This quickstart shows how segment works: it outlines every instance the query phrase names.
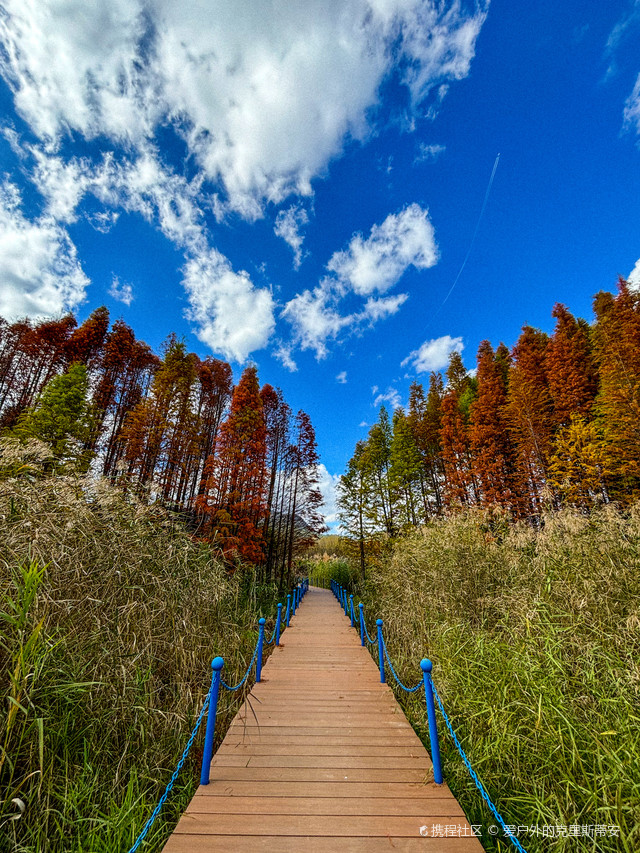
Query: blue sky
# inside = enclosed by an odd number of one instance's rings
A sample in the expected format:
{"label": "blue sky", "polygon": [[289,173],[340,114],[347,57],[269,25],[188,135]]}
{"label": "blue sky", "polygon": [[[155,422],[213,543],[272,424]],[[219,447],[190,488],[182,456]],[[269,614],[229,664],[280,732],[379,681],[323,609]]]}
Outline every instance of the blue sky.
{"label": "blue sky", "polygon": [[329,507],[331,487],[384,400],[390,407],[406,402],[410,382],[445,366],[450,349],[458,349],[471,369],[480,340],[513,344],[525,322],[551,332],[551,308],[557,300],[589,320],[593,295],[623,275],[640,284],[640,0],[437,3],[426,0],[291,0],[284,2],[132,0],[7,0],[0,21],[0,106],[0,313],[9,318],[55,316],[71,308],[82,319],[103,303],[157,350],[170,332],[184,336],[191,350],[231,360],[236,377],[248,361],[257,363],[262,381],[281,386],[290,405],[308,412],[316,429]]}

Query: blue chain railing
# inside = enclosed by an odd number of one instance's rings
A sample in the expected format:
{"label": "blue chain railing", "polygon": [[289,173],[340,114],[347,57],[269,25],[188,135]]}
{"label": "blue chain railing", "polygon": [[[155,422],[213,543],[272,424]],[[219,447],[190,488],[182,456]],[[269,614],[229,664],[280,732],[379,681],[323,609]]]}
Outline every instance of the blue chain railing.
{"label": "blue chain railing", "polygon": [[526,853],[518,839],[507,827],[501,815],[491,800],[489,795],[479,779],[462,747],[445,710],[441,699],[434,685],[433,687],[434,695],[449,732],[458,751],[471,777],[487,805],[500,825],[506,835],[512,842],[519,853]]}
{"label": "blue chain railing", "polygon": [[423,685],[423,681],[421,680],[412,688],[405,686],[398,676],[389,657],[385,642],[383,637],[382,644],[383,642],[383,650],[386,661],[397,683],[402,689],[404,691],[408,693],[416,693]]}
{"label": "blue chain railing", "polygon": [[[212,681],[195,726],[170,780],[152,814],[144,826],[128,853],[136,853],[158,816],[179,775],[199,730],[203,719],[208,710],[200,784],[205,785],[209,783],[209,774],[212,757],[219,690],[221,686],[231,692],[237,691],[246,682],[256,662],[256,683],[261,681],[262,658],[264,643],[264,628],[266,620],[262,617],[259,621],[259,634],[250,663],[241,681],[232,687],[221,679],[221,672],[224,665],[224,658],[216,657],[212,662]],[[293,600],[293,614],[300,604],[309,587],[308,577],[294,587],[292,594],[287,595],[286,627],[289,627],[290,617],[290,604]],[[278,603],[276,622],[273,634],[267,645],[274,641],[279,647],[283,604]]]}
{"label": "blue chain railing", "polygon": [[[376,619],[377,633],[378,660],[381,682],[385,684],[385,660],[397,684],[407,693],[414,693],[424,686],[434,778],[435,783],[441,784],[443,780],[441,767],[439,743],[436,720],[434,696],[451,737],[473,781],[490,810],[500,825],[507,838],[512,842],[518,853],[527,853],[518,839],[509,829],[480,781],[462,747],[450,722],[431,677],[432,663],[426,659],[421,660],[422,680],[412,688],[406,687],[399,678],[389,656],[383,634],[383,619]],[[347,592],[341,585],[332,580],[331,589],[347,616],[348,614],[347,600],[351,603],[351,626],[355,628],[355,618],[352,593],[347,597]],[[359,603],[359,623],[361,646],[365,646],[365,639],[373,646],[377,645],[367,632],[363,603]]]}
{"label": "blue chain railing", "polygon": [[228,692],[234,692],[240,688],[246,681],[253,668],[253,665],[256,659],[258,651],[258,644],[257,642],[249,665],[242,679],[236,685],[232,686],[228,685],[224,680],[220,679],[221,686],[225,688]]}
{"label": "blue chain railing", "polygon": [[211,691],[207,694],[197,721],[175,770],[160,799],[152,814],[143,828],[132,847],[130,848],[129,853],[135,853],[141,845],[149,830],[155,821],[175,783],[185,761],[200,727],[203,718],[210,703]]}

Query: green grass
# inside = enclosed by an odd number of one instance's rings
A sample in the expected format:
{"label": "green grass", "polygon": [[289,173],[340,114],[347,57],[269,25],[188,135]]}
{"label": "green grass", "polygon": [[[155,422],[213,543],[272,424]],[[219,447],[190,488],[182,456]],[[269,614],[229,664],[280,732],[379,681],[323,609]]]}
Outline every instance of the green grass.
{"label": "green grass", "polygon": [[[519,838],[529,853],[548,851],[638,851],[640,843],[640,506],[623,515],[610,507],[586,517],[567,511],[547,517],[539,533],[520,525],[512,526],[499,516],[467,514],[436,522],[397,542],[390,560],[373,568],[361,593],[371,630],[375,616],[384,618],[388,651],[404,684],[413,685],[420,679],[419,661],[424,656],[432,658],[434,681],[465,751],[508,825],[613,825],[619,827],[620,836],[551,839],[523,833]],[[496,822],[483,803],[439,717],[444,776],[472,822],[484,825],[483,843],[488,851],[514,849],[503,837],[491,838],[486,829]],[[423,695],[401,699],[414,726],[428,742]]]}
{"label": "green grass", "polygon": [[[44,478],[14,467],[0,483],[0,671],[0,852],[41,853],[127,850],[151,814],[180,757],[209,688],[211,658],[220,653],[226,661],[222,676],[231,684],[242,676],[257,640],[257,617],[268,616],[267,631],[272,631],[276,591],[257,587],[251,570],[239,570],[231,578],[207,547],[194,542],[169,516],[124,496],[109,485],[71,476]],[[203,740],[201,731],[172,794],[142,850],[159,850],[195,790]],[[220,699],[218,737],[237,710],[240,696],[223,692]],[[17,798],[27,806],[22,817],[18,816]]]}

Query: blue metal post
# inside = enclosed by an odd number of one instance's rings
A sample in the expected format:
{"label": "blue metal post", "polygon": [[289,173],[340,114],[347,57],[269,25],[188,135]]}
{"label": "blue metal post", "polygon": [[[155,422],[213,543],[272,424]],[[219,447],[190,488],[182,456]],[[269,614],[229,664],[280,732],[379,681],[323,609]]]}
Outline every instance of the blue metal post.
{"label": "blue metal post", "polygon": [[256,682],[260,682],[261,678],[262,660],[265,624],[265,618],[259,618],[259,634],[256,661]]}
{"label": "blue metal post", "polygon": [[381,683],[385,683],[384,661],[383,640],[382,632],[383,620],[378,618],[376,621],[378,637],[379,664],[380,674],[380,679]]}
{"label": "blue metal post", "polygon": [[349,598],[350,606],[350,615],[351,627],[354,627],[354,617],[353,598],[353,594],[350,594]]}
{"label": "blue metal post", "polygon": [[295,587],[293,588],[292,597],[292,616],[295,616],[297,605],[297,588]]}
{"label": "blue metal post", "polygon": [[290,612],[291,596],[289,593],[287,596],[286,621],[286,627],[289,627],[290,617]]}
{"label": "blue metal post", "polygon": [[364,624],[364,620],[363,609],[364,605],[361,601],[359,604],[360,629],[361,645],[363,646],[365,645]]}
{"label": "blue metal post", "polygon": [[212,759],[218,697],[221,676],[221,672],[224,662],[222,657],[215,657],[212,662],[212,678],[204,747],[200,784],[205,785],[209,784],[210,763]]}
{"label": "blue metal post", "polygon": [[427,707],[428,721],[432,760],[434,776],[434,781],[438,784],[442,784],[443,780],[441,765],[439,744],[433,693],[431,678],[432,664],[430,660],[426,659],[422,659],[420,663],[423,674],[425,697]]}
{"label": "blue metal post", "polygon": [[344,600],[343,602],[344,608],[344,615],[348,617],[348,596],[345,588],[344,596]]}
{"label": "blue metal post", "polygon": [[277,613],[276,636],[276,646],[279,646],[280,642],[281,619],[282,617],[282,603],[278,603],[277,608]]}

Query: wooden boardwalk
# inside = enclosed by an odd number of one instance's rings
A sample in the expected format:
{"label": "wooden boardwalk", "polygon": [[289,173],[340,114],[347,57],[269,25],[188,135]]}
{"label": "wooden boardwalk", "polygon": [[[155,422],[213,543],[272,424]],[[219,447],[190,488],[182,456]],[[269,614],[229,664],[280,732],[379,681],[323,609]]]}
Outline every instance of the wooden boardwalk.
{"label": "wooden boardwalk", "polygon": [[402,712],[389,687],[380,683],[378,669],[330,591],[312,587],[263,669],[261,682],[255,685],[233,721],[211,765],[211,784],[200,786],[165,847],[163,853],[334,853],[377,853],[383,851],[438,853],[483,853],[449,787],[433,783],[430,757]]}

